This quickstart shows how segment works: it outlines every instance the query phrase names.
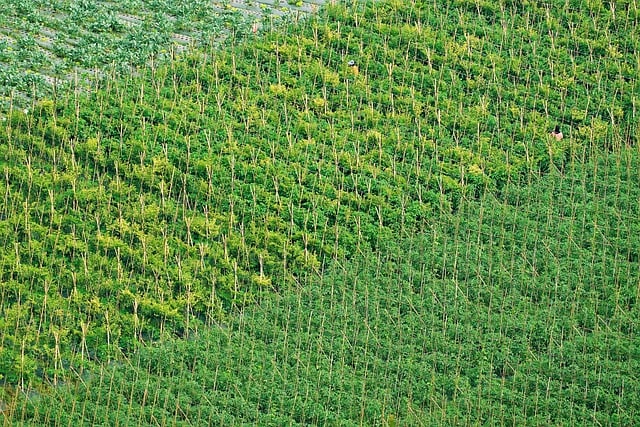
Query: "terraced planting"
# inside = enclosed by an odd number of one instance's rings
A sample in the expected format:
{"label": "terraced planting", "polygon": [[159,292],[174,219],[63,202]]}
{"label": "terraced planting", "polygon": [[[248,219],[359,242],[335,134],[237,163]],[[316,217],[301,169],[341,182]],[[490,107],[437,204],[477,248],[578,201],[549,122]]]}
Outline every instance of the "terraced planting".
{"label": "terraced planting", "polygon": [[5,109],[11,104],[27,104],[32,100],[51,94],[52,90],[63,85],[86,88],[109,72],[128,73],[148,63],[182,52],[190,46],[218,45],[230,37],[236,40],[256,32],[265,25],[269,27],[282,20],[296,20],[305,15],[316,12],[323,0],[291,3],[277,0],[199,1],[150,0],[104,1],[94,0],[74,1],[6,0],[0,6],[0,101]]}
{"label": "terraced planting", "polygon": [[[324,5],[317,14],[252,35],[253,17],[243,19],[251,37],[236,36],[221,44],[207,42],[198,17],[213,10],[209,3],[188,2],[194,32],[182,31],[172,3],[131,3],[125,13],[120,4],[90,3],[113,16],[123,35],[152,21],[145,11],[160,10],[174,30],[154,46],[190,45],[178,55],[146,57],[131,74],[100,66],[91,92],[61,85],[53,94],[24,95],[29,107],[10,102],[4,107],[0,141],[0,412],[9,425],[468,425],[640,425],[640,312],[640,159],[638,123],[640,12],[634,2],[513,2],[455,1],[411,2],[384,0],[370,3]],[[92,31],[83,25],[70,41],[82,45]],[[36,48],[49,51],[44,37]],[[296,8],[311,11],[310,2]]]}
{"label": "terraced planting", "polygon": [[16,398],[16,418],[30,425],[72,422],[132,425],[389,425],[636,425],[640,419],[639,381],[640,345],[637,297],[639,216],[638,152],[602,157],[599,164],[573,165],[563,174],[554,172],[544,182],[506,188],[503,202],[489,194],[461,205],[461,215],[440,215],[430,230],[416,237],[387,242],[380,251],[366,250],[333,263],[320,275],[301,276],[300,288],[264,300],[260,306],[248,308],[224,328],[205,329],[192,340],[178,340],[143,348],[124,364],[107,366],[73,387],[59,387],[50,395],[35,399]]}

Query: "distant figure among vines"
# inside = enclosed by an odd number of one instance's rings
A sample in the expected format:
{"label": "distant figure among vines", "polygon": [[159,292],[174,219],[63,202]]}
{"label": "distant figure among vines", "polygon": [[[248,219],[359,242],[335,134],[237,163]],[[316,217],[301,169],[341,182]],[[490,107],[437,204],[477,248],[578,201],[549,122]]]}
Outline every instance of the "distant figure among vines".
{"label": "distant figure among vines", "polygon": [[563,134],[560,129],[559,125],[556,125],[554,129],[551,133],[551,136],[555,138],[555,139],[559,141],[563,139]]}
{"label": "distant figure among vines", "polygon": [[354,60],[350,60],[348,63],[348,65],[352,71],[355,76],[356,76],[359,74],[359,70],[358,66]]}

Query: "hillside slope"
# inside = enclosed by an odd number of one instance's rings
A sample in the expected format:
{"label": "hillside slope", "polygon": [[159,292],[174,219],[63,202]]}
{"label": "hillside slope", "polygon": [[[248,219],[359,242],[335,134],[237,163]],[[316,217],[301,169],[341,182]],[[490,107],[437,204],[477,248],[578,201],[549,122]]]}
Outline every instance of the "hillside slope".
{"label": "hillside slope", "polygon": [[[638,9],[630,2],[578,5],[558,1],[554,8],[508,1],[497,4],[462,1],[420,3],[385,1],[355,9],[329,5],[318,18],[217,51],[196,51],[124,79],[105,79],[94,93],[58,92],[55,99],[41,101],[26,112],[12,108],[0,128],[0,375],[7,386],[2,401],[14,401],[21,393],[80,378],[105,362],[129,360],[140,345],[194,334],[227,320],[228,315],[278,293],[284,297],[316,275],[322,279],[335,262],[348,263],[360,256],[369,261],[397,241],[428,233],[450,220],[462,224],[477,213],[464,210],[487,193],[504,202],[518,186],[538,185],[548,175],[563,174],[583,164],[597,165],[610,154],[635,156],[627,147],[637,147],[638,39]],[[611,261],[633,274],[638,255],[617,233]],[[620,230],[636,231],[637,211],[612,198]],[[616,230],[603,231],[590,210],[582,222],[596,240],[603,232],[609,242]],[[516,215],[538,214],[544,206],[522,194]],[[521,292],[545,297],[548,284],[523,279]],[[577,264],[594,265],[596,244],[574,252]],[[616,194],[634,200],[633,184],[623,188],[614,180]],[[567,136],[561,140],[550,139],[549,132],[559,122]],[[440,280],[460,274],[456,263],[441,273]],[[616,279],[630,296],[635,285]],[[638,164],[629,160],[628,174],[633,177]],[[590,270],[575,278],[579,282],[594,276]],[[530,249],[540,256],[535,233]],[[470,231],[467,239],[482,238]]]}
{"label": "hillside slope", "polygon": [[235,0],[231,1],[201,0],[129,0],[123,1],[87,0],[83,1],[69,0],[44,1],[40,0],[4,0],[0,5],[0,114],[9,105],[27,107],[34,101],[61,91],[90,89],[97,79],[106,75],[121,77],[138,72],[139,68],[176,55],[191,47],[220,46],[229,38],[236,40],[286,21],[295,21],[317,10],[325,0],[286,2],[278,0]]}
{"label": "hillside slope", "polygon": [[445,214],[423,235],[391,242],[377,251],[366,250],[349,259],[338,260],[320,277],[314,274],[301,278],[302,288],[265,299],[258,307],[249,307],[227,327],[203,330],[194,340],[178,340],[143,348],[122,365],[107,366],[76,387],[63,387],[34,401],[17,400],[15,417],[28,425],[57,424],[160,425],[377,425],[637,425],[640,421],[640,326],[638,241],[640,234],[640,155],[628,151],[590,163],[572,166],[565,174],[554,173],[531,186],[505,188],[506,200],[500,201],[490,194],[462,203],[459,215]]}

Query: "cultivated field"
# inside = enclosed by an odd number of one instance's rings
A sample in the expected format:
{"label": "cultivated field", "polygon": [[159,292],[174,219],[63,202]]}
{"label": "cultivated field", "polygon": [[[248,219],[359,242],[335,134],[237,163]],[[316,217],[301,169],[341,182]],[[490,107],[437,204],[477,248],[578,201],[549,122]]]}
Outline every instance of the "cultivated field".
{"label": "cultivated field", "polygon": [[5,0],[0,6],[0,106],[27,105],[34,99],[52,95],[55,91],[69,88],[86,90],[106,76],[113,78],[136,71],[140,67],[172,57],[190,47],[213,47],[221,45],[230,38],[236,41],[284,21],[295,21],[318,10],[325,0],[313,0],[294,2],[275,0],[248,0],[226,1],[192,0],[188,1],[166,0],[128,0],[124,1],[74,0]]}
{"label": "cultivated field", "polygon": [[[83,8],[97,7],[122,27],[105,30],[115,45],[162,14],[174,27],[126,73],[106,61],[86,67],[60,55],[65,75],[95,68],[99,75],[80,90],[72,84],[56,87],[32,83],[7,89],[0,131],[0,406],[6,425],[635,425],[640,424],[640,158],[638,131],[640,8],[632,1],[383,1],[325,5],[316,12],[308,2],[292,8],[305,11],[304,20],[284,19],[253,32],[253,17],[235,12],[217,15],[235,35],[218,44],[204,23],[213,3],[186,2],[184,14],[161,2],[133,2],[127,13],[144,23],[126,24],[121,6],[100,2],[76,2]],[[101,33],[82,20],[66,18],[87,36]],[[49,68],[35,66],[31,74],[49,75]],[[45,7],[35,3],[31,9],[43,17]],[[177,33],[193,38],[187,44],[175,39]],[[11,8],[1,18],[19,20]],[[4,70],[22,64],[4,59]],[[266,11],[258,2],[242,5]]]}

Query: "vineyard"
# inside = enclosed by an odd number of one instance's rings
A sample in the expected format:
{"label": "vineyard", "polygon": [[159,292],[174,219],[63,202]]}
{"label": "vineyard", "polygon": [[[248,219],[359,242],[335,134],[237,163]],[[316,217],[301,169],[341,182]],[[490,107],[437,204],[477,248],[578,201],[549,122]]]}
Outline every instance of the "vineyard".
{"label": "vineyard", "polygon": [[269,0],[206,1],[202,0],[179,1],[173,0],[79,1],[5,0],[0,6],[0,105],[28,104],[34,98],[47,96],[61,89],[89,89],[105,76],[112,78],[136,71],[140,67],[170,58],[193,46],[206,47],[219,46],[230,38],[237,40],[280,22],[294,21],[310,13],[315,13],[324,0],[292,2]]}
{"label": "vineyard", "polygon": [[0,131],[0,416],[7,425],[560,425],[640,425],[640,165],[638,104],[640,97],[640,8],[632,1],[572,1],[526,2],[470,0],[419,2],[388,0],[332,4],[198,1],[42,2],[33,0],[0,5],[0,88],[3,97]]}

